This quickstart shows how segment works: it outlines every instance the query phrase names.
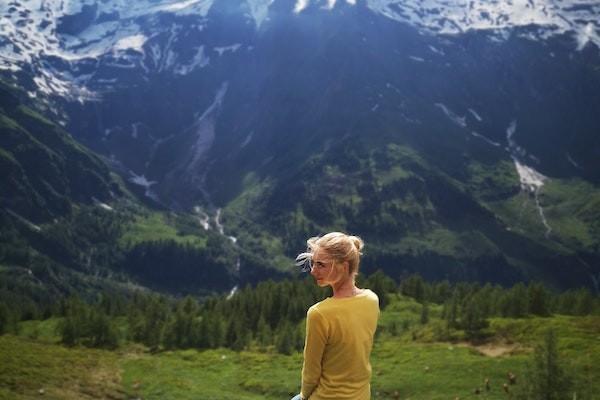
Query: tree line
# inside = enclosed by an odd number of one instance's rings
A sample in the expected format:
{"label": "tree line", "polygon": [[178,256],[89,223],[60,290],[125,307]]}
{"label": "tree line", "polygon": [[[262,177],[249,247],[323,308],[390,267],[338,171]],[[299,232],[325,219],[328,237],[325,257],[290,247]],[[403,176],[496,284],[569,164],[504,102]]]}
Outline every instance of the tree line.
{"label": "tree line", "polygon": [[[265,281],[253,287],[249,286],[226,295],[213,296],[200,300],[190,296],[181,299],[149,292],[138,292],[128,295],[105,292],[89,302],[77,296],[64,298],[54,304],[37,305],[33,302],[26,302],[20,310],[20,304],[11,304],[6,296],[0,297],[0,333],[15,331],[20,320],[60,317],[58,332],[64,344],[114,348],[124,341],[138,342],[148,346],[151,350],[195,348],[199,349],[225,347],[240,350],[253,346],[288,354],[303,348],[306,309],[331,294],[330,290],[320,288],[307,278],[303,280]],[[579,315],[600,314],[600,299],[587,289],[576,289],[557,294],[539,283],[519,283],[508,289],[495,285],[474,283],[426,282],[418,275],[409,276],[398,285],[379,270],[368,277],[359,276],[359,286],[370,288],[378,294],[381,308],[385,309],[393,293],[413,298],[422,305],[421,324],[427,324],[429,304],[443,304],[442,318],[448,330],[463,330],[468,338],[477,338],[488,325],[488,317],[524,318],[531,315],[544,316],[555,314]],[[7,293],[7,288],[0,288],[0,292]]]}

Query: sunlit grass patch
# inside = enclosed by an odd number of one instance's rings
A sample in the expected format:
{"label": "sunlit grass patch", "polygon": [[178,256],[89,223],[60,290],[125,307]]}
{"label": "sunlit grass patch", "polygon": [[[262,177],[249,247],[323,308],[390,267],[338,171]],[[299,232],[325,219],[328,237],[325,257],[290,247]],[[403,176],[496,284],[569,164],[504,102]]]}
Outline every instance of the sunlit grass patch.
{"label": "sunlit grass patch", "polygon": [[117,354],[113,352],[78,348],[68,348],[58,345],[43,343],[20,337],[9,335],[0,336],[0,398],[13,399],[29,399],[43,394],[44,398],[57,399],[80,399],[109,398],[118,399],[125,398],[120,389],[120,379],[117,364]]}
{"label": "sunlit grass patch", "polygon": [[267,353],[243,352],[238,353],[224,349],[202,351],[192,350],[169,352],[152,355],[147,354],[135,359],[126,360],[122,363],[124,385],[129,395],[142,397],[146,399],[194,399],[203,398],[219,400],[224,399],[281,399],[292,395],[299,388],[301,363],[299,355],[289,356]]}
{"label": "sunlit grass patch", "polygon": [[19,327],[19,336],[37,340],[38,341],[48,343],[56,343],[60,341],[60,339],[57,328],[60,322],[60,318],[51,318],[49,319],[40,321],[36,320],[20,322]]}
{"label": "sunlit grass patch", "polygon": [[[372,390],[374,399],[391,399],[396,398],[409,399],[433,399],[464,398],[472,396],[476,388],[480,388],[486,395],[488,399],[505,399],[507,395],[503,392],[502,384],[506,382],[507,370],[521,375],[526,358],[522,356],[492,358],[484,356],[470,348],[449,343],[436,343],[430,344],[408,341],[400,338],[376,342],[372,356],[373,372]],[[484,382],[486,378],[490,379],[491,389],[489,393],[485,391]]]}
{"label": "sunlit grass patch", "polygon": [[128,225],[124,233],[119,240],[120,247],[129,248],[143,242],[148,242],[170,240],[174,241],[180,244],[185,244],[200,248],[206,247],[206,238],[196,235],[182,232],[178,230],[173,222],[168,220],[164,214],[155,212],[137,216],[132,224]]}

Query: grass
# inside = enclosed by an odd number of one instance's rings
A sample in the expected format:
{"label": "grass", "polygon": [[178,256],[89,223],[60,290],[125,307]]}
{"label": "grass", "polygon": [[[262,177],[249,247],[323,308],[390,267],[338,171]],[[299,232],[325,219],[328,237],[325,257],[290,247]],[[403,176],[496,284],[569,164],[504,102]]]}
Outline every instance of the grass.
{"label": "grass", "polygon": [[52,318],[42,321],[28,321],[22,322],[19,326],[19,335],[39,342],[48,343],[58,343],[60,339],[57,334],[57,328],[60,321],[58,318]]}
{"label": "grass", "polygon": [[[109,351],[81,348],[67,348],[57,343],[56,329],[57,320],[22,322],[19,336],[5,335],[0,337],[0,399],[25,399],[39,396],[39,390],[44,389],[45,399],[127,399],[132,398],[157,399],[273,400],[290,398],[299,390],[302,359],[300,352],[289,356],[252,349],[238,353],[227,349],[165,351],[153,354],[141,346],[128,344],[115,351]],[[575,317],[558,315],[548,318],[505,319],[496,317],[490,321],[491,336],[485,346],[499,350],[497,356],[484,355],[481,349],[463,340],[448,342],[435,341],[431,333],[440,322],[441,305],[430,304],[430,323],[422,326],[419,321],[421,305],[410,298],[393,295],[389,306],[382,312],[379,332],[372,352],[372,399],[391,399],[436,400],[460,398],[511,399],[502,388],[509,370],[522,380],[533,349],[548,328],[554,329],[557,335],[561,360],[565,369],[575,380],[579,388],[588,388],[591,394],[600,392],[600,316]],[[403,327],[392,335],[389,327],[395,324]],[[485,390],[484,381],[488,377],[490,381],[490,391]],[[481,395],[474,395],[475,388],[481,389]]]}
{"label": "grass", "polygon": [[[545,208],[549,223],[565,243],[572,246],[580,246],[591,248],[599,242],[598,236],[592,228],[592,224],[597,221],[597,217],[600,213],[600,191],[592,185],[583,181],[569,181],[551,180],[542,188],[542,201]],[[594,217],[590,220],[585,216],[590,212]],[[585,210],[593,206],[591,210]]]}
{"label": "grass", "polygon": [[168,220],[167,215],[160,213],[153,212],[137,216],[132,224],[127,227],[124,233],[119,240],[119,245],[124,248],[129,248],[143,242],[148,242],[166,240],[173,240],[180,244],[185,244],[202,249],[206,247],[206,238],[193,234],[184,234],[176,228],[172,222]]}
{"label": "grass", "polygon": [[4,115],[0,114],[0,126],[4,129],[8,129],[15,130],[19,128],[19,126],[17,122],[12,119],[7,117]]}
{"label": "grass", "polygon": [[470,175],[469,182],[467,185],[469,190],[474,194],[481,199],[487,199],[491,200],[504,197],[519,190],[519,177],[515,167],[511,160],[504,160],[492,165],[486,165],[474,161],[469,164],[468,171]]}
{"label": "grass", "polygon": [[124,371],[123,382],[127,392],[132,396],[141,396],[148,399],[195,399],[202,398],[219,400],[232,399],[245,399],[249,400],[285,398],[294,394],[294,388],[298,388],[301,359],[299,355],[289,356],[251,352],[235,352],[225,349],[200,351],[190,350],[163,353],[158,356],[145,355],[125,361],[122,365]]}
{"label": "grass", "polygon": [[548,243],[549,238],[556,245],[576,248],[593,249],[599,242],[597,233],[600,226],[597,221],[600,214],[600,191],[592,185],[586,182],[578,180],[551,179],[546,181],[538,194],[539,201],[548,224],[551,228],[550,236],[546,237],[547,229],[542,222],[534,195],[521,191],[504,200],[491,200],[487,204],[512,230],[530,237],[542,243]]}
{"label": "grass", "polygon": [[40,342],[22,337],[17,337],[10,335],[0,336],[0,399],[28,399],[40,396],[43,392],[44,398],[53,399],[88,399],[109,398],[118,399],[125,398],[121,389],[120,376],[120,370],[118,366],[118,354],[113,352],[89,349],[72,349],[57,345]]}
{"label": "grass", "polygon": [[525,356],[494,358],[485,357],[468,347],[444,343],[425,344],[408,341],[404,338],[399,338],[376,342],[372,359],[374,375],[372,385],[374,399],[390,399],[394,398],[411,399],[436,399],[469,398],[477,387],[483,389],[484,379],[489,378],[492,389],[484,398],[490,399],[506,399],[505,395],[501,388],[506,379],[507,371],[512,371],[520,376],[525,362]]}
{"label": "grass", "polygon": [[407,236],[400,241],[400,249],[404,252],[413,252],[419,254],[429,251],[434,251],[441,255],[455,256],[462,252],[463,245],[459,237],[455,232],[442,228],[435,228],[420,237],[412,236]]}

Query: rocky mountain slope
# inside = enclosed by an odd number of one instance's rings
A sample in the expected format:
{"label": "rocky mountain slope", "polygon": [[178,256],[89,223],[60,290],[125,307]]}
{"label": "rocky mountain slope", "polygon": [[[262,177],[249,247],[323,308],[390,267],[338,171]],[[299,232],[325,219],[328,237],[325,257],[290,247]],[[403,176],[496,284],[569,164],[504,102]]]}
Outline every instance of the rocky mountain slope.
{"label": "rocky mountain slope", "polygon": [[113,167],[155,203],[177,210],[194,211],[207,227],[236,238],[236,245],[247,253],[239,268],[263,263],[281,270],[310,234],[343,228],[363,235],[371,247],[365,267],[385,269],[395,277],[414,270],[436,278],[493,280],[503,282],[541,277],[559,286],[596,285],[599,278],[600,144],[598,134],[600,101],[599,4],[591,1],[308,1],[253,1],[195,0],[50,2],[14,0],[0,7],[0,67],[2,74],[45,103],[46,112],[88,146],[111,160]]}

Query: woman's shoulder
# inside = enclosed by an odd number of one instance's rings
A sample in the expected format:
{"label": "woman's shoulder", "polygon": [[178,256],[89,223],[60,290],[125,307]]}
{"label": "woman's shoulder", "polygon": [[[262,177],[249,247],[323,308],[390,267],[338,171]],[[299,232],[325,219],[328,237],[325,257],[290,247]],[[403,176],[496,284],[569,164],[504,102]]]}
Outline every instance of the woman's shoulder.
{"label": "woman's shoulder", "polygon": [[366,289],[362,289],[362,294],[369,299],[378,301],[378,297],[376,293],[369,289],[365,288]]}
{"label": "woman's shoulder", "polygon": [[312,305],[307,311],[307,318],[314,321],[315,320],[319,320],[324,319],[326,314],[328,314],[329,307],[327,305],[326,299]]}
{"label": "woman's shoulder", "polygon": [[315,311],[319,311],[324,309],[325,308],[330,304],[332,299],[331,297],[328,297],[316,303],[309,307],[308,311],[310,312],[311,310]]}

